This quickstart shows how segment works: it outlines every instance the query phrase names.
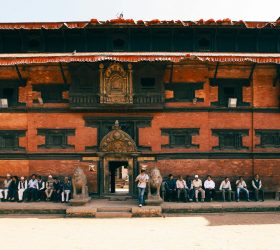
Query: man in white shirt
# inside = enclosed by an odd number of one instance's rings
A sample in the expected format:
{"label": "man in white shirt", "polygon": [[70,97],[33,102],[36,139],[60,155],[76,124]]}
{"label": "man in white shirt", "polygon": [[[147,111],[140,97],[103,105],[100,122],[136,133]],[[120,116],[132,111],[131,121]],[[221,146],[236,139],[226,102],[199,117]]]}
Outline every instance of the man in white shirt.
{"label": "man in white shirt", "polygon": [[20,179],[19,183],[18,184],[18,201],[21,202],[22,202],[24,197],[23,198],[24,194],[24,193],[27,188],[27,180],[24,180],[26,179],[22,176]]}
{"label": "man in white shirt", "polygon": [[34,173],[31,177],[31,178],[28,182],[26,193],[27,195],[26,194],[27,198],[27,201],[35,201],[37,200],[38,190],[39,186],[38,188],[38,181],[35,174]]}
{"label": "man in white shirt", "polygon": [[240,176],[238,180],[236,182],[237,189],[236,192],[237,196],[236,198],[237,200],[235,201],[239,202],[240,198],[240,192],[242,192],[246,194],[246,198],[248,202],[250,201],[249,198],[249,192],[247,188],[246,182],[244,180],[242,176]]}
{"label": "man in white shirt", "polygon": [[177,181],[176,180],[177,196],[177,200],[179,203],[181,194],[182,192],[184,196],[184,200],[186,203],[188,196],[188,189],[185,181],[181,175],[180,175]]}
{"label": "man in white shirt", "polygon": [[204,202],[205,196],[205,192],[202,188],[202,182],[198,177],[198,175],[195,175],[195,178],[192,183],[193,185],[193,187],[195,191],[195,199],[197,203],[198,201],[198,194],[201,193],[201,201]]}
{"label": "man in white shirt", "polygon": [[204,181],[204,185],[206,197],[206,200],[210,202],[215,198],[215,183],[212,179],[210,175],[208,175],[206,180]]}
{"label": "man in white shirt", "polygon": [[142,169],[140,174],[136,177],[135,182],[137,182],[138,191],[138,195],[139,207],[143,207],[142,206],[144,203],[144,197],[145,191],[149,177],[146,173],[145,169]]}
{"label": "man in white shirt", "polygon": [[224,202],[226,199],[226,194],[228,194],[228,201],[231,201],[232,199],[232,195],[233,195],[230,181],[228,177],[224,177],[226,178],[221,182],[219,190],[223,191],[222,192],[222,197]]}

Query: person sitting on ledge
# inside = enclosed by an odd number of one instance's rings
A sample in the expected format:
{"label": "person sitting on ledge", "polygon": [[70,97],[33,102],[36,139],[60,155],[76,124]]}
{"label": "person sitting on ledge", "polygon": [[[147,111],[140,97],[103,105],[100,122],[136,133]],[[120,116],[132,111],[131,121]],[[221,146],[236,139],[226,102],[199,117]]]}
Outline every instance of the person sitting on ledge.
{"label": "person sitting on ledge", "polygon": [[46,186],[45,181],[43,181],[41,176],[39,176],[37,177],[38,183],[38,201],[43,200],[45,200],[45,188],[46,190],[45,184]]}
{"label": "person sitting on ledge", "polygon": [[18,188],[18,177],[16,176],[12,176],[12,180],[9,186],[8,191],[8,198],[6,198],[10,201],[16,201],[18,198],[17,194]]}
{"label": "person sitting on ledge", "polygon": [[8,197],[9,187],[12,181],[11,177],[12,176],[8,173],[5,180],[4,179],[3,186],[3,193],[2,197],[3,196],[2,200],[5,201],[7,201]]}
{"label": "person sitting on ledge", "polygon": [[192,181],[189,175],[187,175],[186,178],[186,183],[188,190],[188,199],[189,201],[193,201],[194,197],[194,190],[193,186]]}
{"label": "person sitting on ledge", "polygon": [[222,197],[224,202],[226,199],[226,193],[228,196],[228,201],[231,201],[232,199],[232,190],[230,181],[228,177],[224,177],[226,178],[221,182],[219,190],[223,191],[222,192]]}
{"label": "person sitting on ledge", "polygon": [[239,202],[240,198],[240,192],[244,192],[246,194],[246,198],[248,202],[250,201],[249,198],[249,192],[247,188],[246,182],[244,180],[242,176],[240,176],[238,180],[236,182],[237,189],[236,192],[236,197],[237,195],[236,199],[238,199],[235,201]]}
{"label": "person sitting on ledge", "polygon": [[27,180],[24,180],[26,179],[22,176],[20,179],[20,180],[18,184],[18,202],[22,202],[23,201],[25,197],[24,198],[25,191],[27,188]]}
{"label": "person sitting on ledge", "polygon": [[29,201],[36,201],[37,199],[38,185],[38,181],[36,177],[38,177],[34,174],[32,174],[31,178],[28,183],[28,186],[26,192],[26,200]]}
{"label": "person sitting on ledge", "polygon": [[186,203],[188,196],[188,189],[185,181],[181,175],[180,175],[177,181],[176,180],[177,195],[177,199],[178,203],[180,200],[180,196],[182,192],[184,196],[184,200]]}
{"label": "person sitting on ledge", "polygon": [[172,174],[169,174],[168,178],[165,183],[166,199],[167,201],[171,201],[174,196],[174,195],[176,192],[176,180],[175,182],[174,178]]}
{"label": "person sitting on ledge", "polygon": [[61,184],[57,177],[54,177],[53,180],[54,180],[53,185],[53,198],[54,202],[57,202],[61,200],[61,193],[62,189]]}
{"label": "person sitting on ledge", "polygon": [[53,179],[51,174],[50,176],[49,174],[48,179],[46,183],[46,187],[45,192],[46,196],[46,200],[49,201],[51,200],[53,192]]}
{"label": "person sitting on ledge", "polygon": [[205,196],[205,192],[202,188],[202,182],[198,177],[198,175],[195,175],[195,179],[193,181],[193,185],[195,192],[195,199],[197,203],[198,201],[198,194],[201,193],[201,201],[204,202]]}
{"label": "person sitting on ledge", "polygon": [[261,182],[260,178],[258,174],[256,174],[254,179],[252,180],[252,184],[254,191],[255,197],[255,201],[259,201],[259,193],[261,196],[261,201],[264,201],[264,192],[262,188],[262,180]]}
{"label": "person sitting on ledge", "polygon": [[65,177],[63,182],[62,185],[61,200],[62,204],[64,202],[68,203],[69,201],[70,193],[71,195],[72,186],[71,182],[68,177]]}
{"label": "person sitting on ledge", "polygon": [[206,180],[204,181],[204,185],[206,197],[206,200],[210,202],[215,198],[215,183],[212,179],[210,175],[208,175]]}

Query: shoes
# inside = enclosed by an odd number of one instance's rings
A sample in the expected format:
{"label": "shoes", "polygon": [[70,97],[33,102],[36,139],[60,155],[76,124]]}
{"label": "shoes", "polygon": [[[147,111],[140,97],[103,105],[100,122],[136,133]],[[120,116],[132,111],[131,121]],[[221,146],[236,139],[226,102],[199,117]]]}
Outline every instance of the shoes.
{"label": "shoes", "polygon": [[201,199],[201,202],[204,202],[204,199]]}
{"label": "shoes", "polygon": [[142,204],[139,204],[139,207],[142,207]]}
{"label": "shoes", "polygon": [[249,198],[247,201],[248,202],[250,202]]}
{"label": "shoes", "polygon": [[236,202],[239,202],[239,199],[237,199]]}

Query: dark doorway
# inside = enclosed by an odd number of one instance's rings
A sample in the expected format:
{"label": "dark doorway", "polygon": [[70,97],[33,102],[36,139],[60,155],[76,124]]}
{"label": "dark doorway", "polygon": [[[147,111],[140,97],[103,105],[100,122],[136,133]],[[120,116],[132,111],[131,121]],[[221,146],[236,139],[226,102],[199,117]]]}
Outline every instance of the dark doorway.
{"label": "dark doorway", "polygon": [[109,163],[110,183],[109,182],[110,193],[125,194],[129,193],[129,185],[128,166],[128,162],[126,161],[110,161]]}

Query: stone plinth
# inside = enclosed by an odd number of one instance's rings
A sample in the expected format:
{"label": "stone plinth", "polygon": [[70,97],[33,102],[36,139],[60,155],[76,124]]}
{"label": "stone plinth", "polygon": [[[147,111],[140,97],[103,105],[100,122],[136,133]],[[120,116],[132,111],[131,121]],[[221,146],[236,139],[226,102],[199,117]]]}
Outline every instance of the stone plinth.
{"label": "stone plinth", "polygon": [[149,194],[148,199],[145,200],[145,204],[149,206],[159,206],[163,203],[163,199],[159,196],[156,196],[150,195]]}
{"label": "stone plinth", "polygon": [[160,206],[145,206],[143,207],[133,207],[132,210],[132,216],[135,217],[161,217],[162,215],[162,210]]}
{"label": "stone plinth", "polygon": [[69,202],[70,205],[73,206],[82,206],[89,202],[91,199],[90,197],[87,197],[83,198],[79,198],[71,199]]}
{"label": "stone plinth", "polygon": [[66,216],[69,217],[95,217],[97,212],[97,208],[80,206],[76,206],[78,207],[70,207],[66,209]]}

